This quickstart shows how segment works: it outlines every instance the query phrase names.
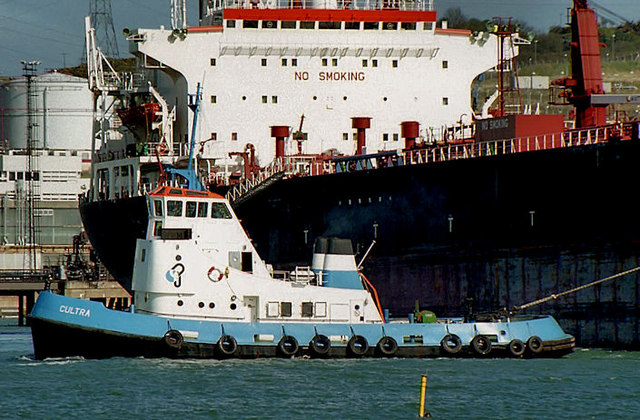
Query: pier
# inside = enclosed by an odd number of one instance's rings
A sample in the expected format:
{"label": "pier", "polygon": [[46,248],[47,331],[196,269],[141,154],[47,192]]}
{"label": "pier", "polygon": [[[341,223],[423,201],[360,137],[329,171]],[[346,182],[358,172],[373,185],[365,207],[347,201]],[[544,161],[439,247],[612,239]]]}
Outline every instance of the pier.
{"label": "pier", "polygon": [[0,296],[5,296],[18,297],[18,326],[29,325],[26,316],[31,310],[35,302],[37,293],[48,287],[55,291],[59,289],[59,281],[54,278],[53,273],[49,270],[0,270]]}

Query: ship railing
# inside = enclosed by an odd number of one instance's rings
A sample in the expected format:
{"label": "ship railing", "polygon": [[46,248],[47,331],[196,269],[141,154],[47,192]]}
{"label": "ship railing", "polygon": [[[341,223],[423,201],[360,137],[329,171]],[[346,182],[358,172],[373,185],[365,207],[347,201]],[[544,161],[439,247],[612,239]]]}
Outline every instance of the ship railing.
{"label": "ship railing", "polygon": [[294,270],[273,270],[272,279],[288,282],[293,282],[299,284],[305,284],[322,285],[322,273],[316,273],[308,266],[296,266]]}
{"label": "ship railing", "polygon": [[433,0],[279,0],[215,0],[208,5],[211,11],[218,11],[226,9],[321,9],[344,10],[394,10],[417,11],[433,11]]}
{"label": "ship railing", "polygon": [[523,152],[536,151],[594,144],[601,143],[613,137],[620,128],[615,125],[602,126],[604,127],[580,129],[542,135],[516,138],[454,144],[409,150],[403,152],[404,164],[408,165],[421,164],[479,157],[505,155]]}

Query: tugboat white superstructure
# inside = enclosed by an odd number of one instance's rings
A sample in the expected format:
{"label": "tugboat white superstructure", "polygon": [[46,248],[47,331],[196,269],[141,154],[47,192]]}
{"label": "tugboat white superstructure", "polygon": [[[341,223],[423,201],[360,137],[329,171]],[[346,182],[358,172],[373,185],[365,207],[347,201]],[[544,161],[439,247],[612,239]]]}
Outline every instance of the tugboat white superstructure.
{"label": "tugboat white superstructure", "polygon": [[281,278],[276,277],[258,255],[225,199],[213,193],[162,186],[147,196],[149,219],[146,238],[137,241],[133,280],[135,306],[127,312],[109,310],[99,303],[59,296],[46,291],[41,294],[31,314],[35,358],[78,356],[93,358],[118,356],[173,357],[204,357],[209,358],[290,356],[333,357],[389,356],[408,357],[476,355],[531,356],[562,356],[573,348],[575,338],[564,333],[552,317],[544,316],[513,319],[498,316],[486,322],[457,319],[431,319],[422,312],[414,322],[384,320],[376,295],[358,271],[349,240],[323,238],[317,242],[312,267],[299,269]]}

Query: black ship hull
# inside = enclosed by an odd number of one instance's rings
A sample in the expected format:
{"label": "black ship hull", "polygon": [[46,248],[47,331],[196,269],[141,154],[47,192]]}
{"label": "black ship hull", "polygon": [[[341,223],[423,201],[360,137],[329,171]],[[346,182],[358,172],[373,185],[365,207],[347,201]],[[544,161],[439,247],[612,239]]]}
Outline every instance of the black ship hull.
{"label": "black ship hull", "polygon": [[[412,312],[417,298],[421,306],[443,316],[461,313],[465,305],[473,305],[474,312],[485,312],[518,305],[640,265],[640,223],[634,191],[640,176],[637,169],[640,156],[640,142],[623,142],[424,164],[280,180],[235,202],[235,210],[261,256],[277,268],[288,268],[296,264],[308,265],[314,241],[319,235],[351,238],[362,254],[374,239],[376,244],[366,262],[364,272],[380,293],[383,306],[396,315]],[[640,349],[640,277],[632,275],[529,309],[529,313],[552,314],[566,331],[576,336],[578,345]],[[81,203],[82,216],[91,241],[104,263],[119,281],[130,289],[136,236],[147,221],[146,206],[126,204],[128,211],[116,211],[113,206],[124,206],[127,199],[104,204]],[[123,223],[118,233],[108,227]]]}

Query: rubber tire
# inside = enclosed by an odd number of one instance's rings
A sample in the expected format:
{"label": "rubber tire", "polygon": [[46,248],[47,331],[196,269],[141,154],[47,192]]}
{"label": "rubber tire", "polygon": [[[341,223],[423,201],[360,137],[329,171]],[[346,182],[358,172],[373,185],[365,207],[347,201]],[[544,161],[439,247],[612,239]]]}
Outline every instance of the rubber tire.
{"label": "rubber tire", "polygon": [[542,353],[544,349],[543,348],[543,343],[540,337],[536,336],[531,336],[527,341],[527,348],[530,353],[534,355],[538,355]]}
{"label": "rubber tire", "polygon": [[220,338],[216,344],[216,349],[222,356],[226,357],[230,357],[236,354],[238,350],[238,346],[237,342],[233,336],[229,335],[225,335]]}
{"label": "rubber tire", "polygon": [[519,358],[523,356],[526,350],[526,346],[525,345],[521,340],[517,339],[513,339],[508,345],[508,350],[510,355],[513,357]]}
{"label": "rubber tire", "polygon": [[369,347],[368,343],[365,337],[360,335],[353,335],[347,344],[348,353],[352,356],[360,357],[365,355],[368,351]]}
{"label": "rubber tire", "polygon": [[291,357],[295,355],[299,350],[299,345],[295,337],[288,335],[284,335],[280,340],[277,345],[277,350],[278,354],[284,357]]}
{"label": "rubber tire", "polygon": [[[453,334],[448,334],[443,337],[440,343],[442,349],[444,353],[451,355],[455,355],[455,354],[459,353],[462,348],[462,341],[457,335]],[[449,343],[451,342],[455,343],[452,345]]]}
{"label": "rubber tire", "polygon": [[378,342],[376,346],[376,350],[379,355],[386,357],[390,357],[394,356],[398,349],[397,343],[395,339],[389,336],[383,336]]}
{"label": "rubber tire", "polygon": [[331,347],[331,343],[330,339],[326,336],[321,334],[318,334],[313,337],[309,344],[309,350],[312,355],[319,357],[324,357],[328,355],[330,351]]}
{"label": "rubber tire", "polygon": [[471,346],[474,352],[479,355],[484,356],[488,355],[491,351],[492,347],[490,340],[486,337],[482,335],[478,335],[473,338],[471,342]]}
{"label": "rubber tire", "polygon": [[168,347],[176,349],[180,349],[184,341],[183,335],[177,330],[168,330],[165,334],[163,338],[165,343]]}

